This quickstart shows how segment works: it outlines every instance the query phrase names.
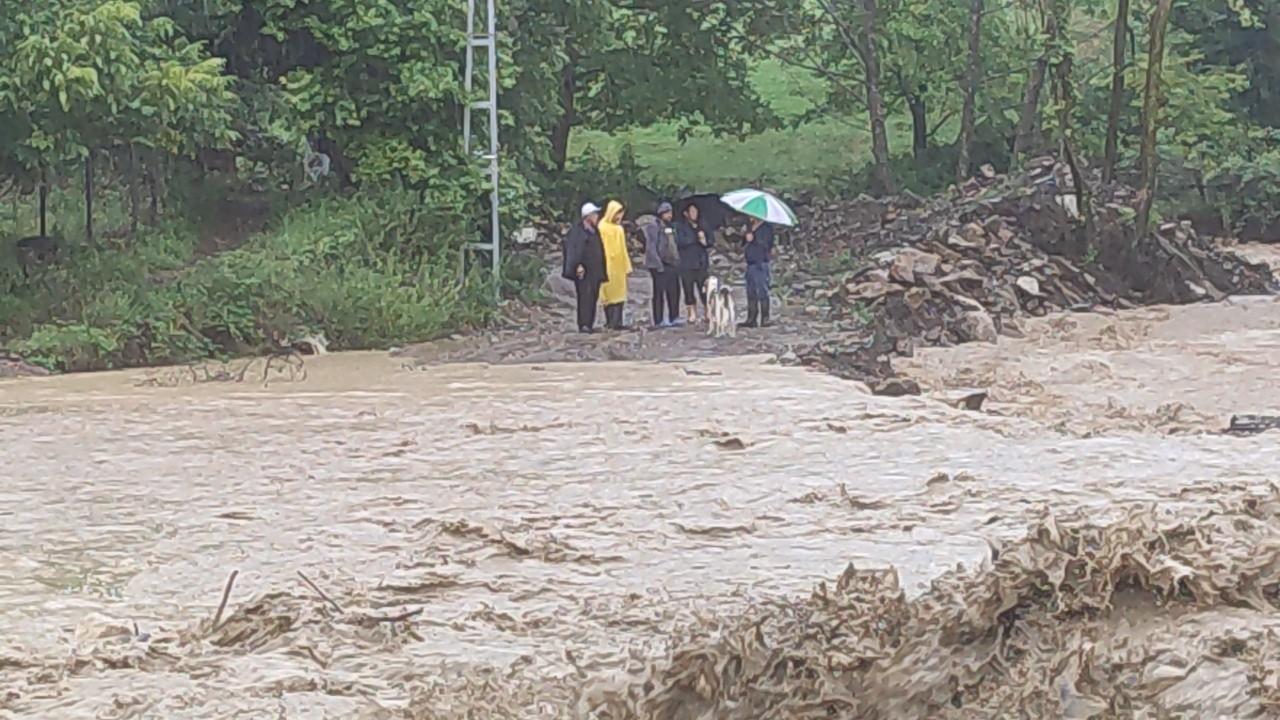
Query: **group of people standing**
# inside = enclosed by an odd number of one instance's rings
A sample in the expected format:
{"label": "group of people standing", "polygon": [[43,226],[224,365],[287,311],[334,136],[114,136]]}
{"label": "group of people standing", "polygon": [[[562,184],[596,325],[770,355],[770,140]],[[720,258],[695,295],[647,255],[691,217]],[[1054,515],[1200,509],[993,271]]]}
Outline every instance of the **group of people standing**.
{"label": "group of people standing", "polygon": [[[641,225],[644,238],[644,265],[653,282],[652,323],[656,328],[674,327],[707,319],[707,281],[711,271],[710,252],[715,243],[715,230],[702,221],[698,205],[687,203],[677,220],[671,202],[659,203],[653,221]],[[623,311],[627,297],[627,279],[633,269],[622,224],[626,212],[621,202],[609,200],[604,211],[590,201],[581,207],[580,221],[574,224],[564,240],[563,276],[576,284],[578,330],[583,333],[594,333],[598,304],[604,307],[606,328],[617,330],[624,329]],[[751,217],[750,226],[744,236],[748,306],[748,317],[743,326],[758,327],[770,323],[770,261],[774,238],[772,225]],[[683,319],[680,315],[682,294],[685,310]]]}

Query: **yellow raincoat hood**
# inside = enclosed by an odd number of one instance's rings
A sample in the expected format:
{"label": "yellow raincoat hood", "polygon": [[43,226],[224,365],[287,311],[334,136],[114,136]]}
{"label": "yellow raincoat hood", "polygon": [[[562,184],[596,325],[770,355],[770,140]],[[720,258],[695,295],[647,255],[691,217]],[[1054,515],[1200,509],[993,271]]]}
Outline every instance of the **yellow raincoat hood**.
{"label": "yellow raincoat hood", "polygon": [[623,210],[623,205],[615,200],[607,203],[605,211],[599,224],[599,231],[604,251],[608,281],[601,288],[601,303],[607,305],[625,302],[627,295],[627,276],[632,272],[632,265],[627,248],[625,232],[619,223]]}

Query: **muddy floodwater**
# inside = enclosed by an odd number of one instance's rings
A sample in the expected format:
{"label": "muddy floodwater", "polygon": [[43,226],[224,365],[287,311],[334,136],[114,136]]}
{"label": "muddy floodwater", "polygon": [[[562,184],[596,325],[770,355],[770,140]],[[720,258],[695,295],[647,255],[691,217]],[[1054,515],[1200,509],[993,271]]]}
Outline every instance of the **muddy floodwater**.
{"label": "muddy floodwater", "polygon": [[[1219,486],[1263,483],[1280,477],[1276,433],[1234,438],[1217,433],[1232,413],[1280,410],[1280,304],[1271,299],[1238,299],[1220,305],[1145,310],[1118,316],[1070,315],[1035,322],[1024,340],[926,353],[907,364],[928,390],[978,386],[991,389],[989,413],[956,409],[931,397],[872,397],[860,385],[753,356],[658,364],[605,363],[411,368],[382,354],[340,354],[307,360],[307,379],[145,386],[146,372],[0,381],[0,717],[65,718],[369,718],[496,717],[576,717],[572,691],[661,654],[681,628],[739,612],[769,598],[803,595],[847,566],[896,567],[911,594],[949,568],[986,557],[989,541],[1017,536],[1046,508],[1086,508],[1105,516],[1131,500],[1202,509]],[[230,572],[238,571],[220,624],[213,624]]]}

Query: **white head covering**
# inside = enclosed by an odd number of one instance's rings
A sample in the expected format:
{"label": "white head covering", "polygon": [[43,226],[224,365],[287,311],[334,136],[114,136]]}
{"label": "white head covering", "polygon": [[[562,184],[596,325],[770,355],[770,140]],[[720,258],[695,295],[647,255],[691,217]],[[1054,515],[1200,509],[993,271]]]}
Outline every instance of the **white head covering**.
{"label": "white head covering", "polygon": [[581,209],[581,217],[585,218],[589,215],[602,212],[600,207],[591,202],[586,202]]}

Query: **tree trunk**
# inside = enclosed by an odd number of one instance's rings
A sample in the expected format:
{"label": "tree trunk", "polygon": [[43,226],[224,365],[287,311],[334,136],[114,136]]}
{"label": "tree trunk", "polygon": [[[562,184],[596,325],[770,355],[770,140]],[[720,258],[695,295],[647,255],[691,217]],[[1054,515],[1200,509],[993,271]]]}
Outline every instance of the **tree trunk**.
{"label": "tree trunk", "polygon": [[136,235],[138,229],[141,206],[141,176],[136,148],[131,142],[128,147],[128,177],[127,181],[129,194],[130,216],[130,236]]}
{"label": "tree trunk", "polygon": [[575,54],[571,54],[561,71],[560,103],[561,113],[553,132],[551,140],[553,164],[558,173],[563,173],[567,164],[568,145],[572,128],[576,121],[576,66],[577,58]]}
{"label": "tree trunk", "polygon": [[84,188],[85,210],[85,236],[87,245],[93,243],[93,203],[94,185],[93,152],[91,148],[86,155],[84,162]]}
{"label": "tree trunk", "polygon": [[148,224],[154,226],[158,221],[160,197],[159,179],[157,165],[158,164],[156,151],[148,151],[145,166],[145,174],[149,197]]}
{"label": "tree trunk", "polygon": [[1172,0],[1159,0],[1150,21],[1150,40],[1148,65],[1144,93],[1140,163],[1141,176],[1138,193],[1139,206],[1137,220],[1138,238],[1145,237],[1149,229],[1151,212],[1157,187],[1157,127],[1160,99],[1165,39]]}
{"label": "tree trunk", "polygon": [[39,233],[41,237],[48,237],[47,230],[47,211],[48,191],[47,172],[45,168],[41,166],[38,196],[39,194]]}
{"label": "tree trunk", "polygon": [[891,170],[889,149],[885,119],[885,109],[880,87],[880,72],[876,42],[876,17],[877,7],[876,0],[863,0],[864,61],[867,103],[871,127],[874,173],[878,193],[889,194],[896,192]]}
{"label": "tree trunk", "polygon": [[907,96],[907,101],[913,124],[913,154],[918,160],[928,149],[929,140],[927,112],[927,105],[922,95],[912,93]]}
{"label": "tree trunk", "polygon": [[1079,212],[1084,222],[1088,238],[1092,243],[1094,219],[1093,215],[1091,190],[1079,164],[1074,142],[1071,116],[1075,99],[1071,78],[1073,59],[1072,53],[1064,51],[1055,67],[1055,85],[1057,90],[1058,122],[1062,138],[1063,154],[1072,174],[1073,186]]}
{"label": "tree trunk", "polygon": [[970,174],[971,155],[976,129],[976,97],[981,78],[981,28],[984,9],[984,0],[971,0],[968,45],[968,68],[961,122],[961,134],[959,140],[959,152],[956,171],[956,183],[964,183]]}
{"label": "tree trunk", "polygon": [[1031,143],[1036,124],[1040,98],[1048,67],[1048,56],[1040,56],[1032,66],[1024,92],[1018,127],[1016,132],[1011,165],[1016,168],[1018,162]]}
{"label": "tree trunk", "polygon": [[1129,0],[1118,0],[1113,43],[1113,67],[1103,169],[1103,183],[1111,183],[1114,179],[1118,153],[1118,145],[1119,123],[1122,110],[1124,86],[1125,53],[1128,30],[1128,23],[1130,4]]}

